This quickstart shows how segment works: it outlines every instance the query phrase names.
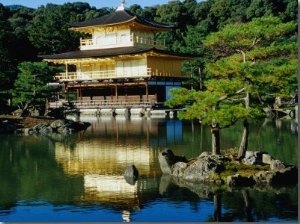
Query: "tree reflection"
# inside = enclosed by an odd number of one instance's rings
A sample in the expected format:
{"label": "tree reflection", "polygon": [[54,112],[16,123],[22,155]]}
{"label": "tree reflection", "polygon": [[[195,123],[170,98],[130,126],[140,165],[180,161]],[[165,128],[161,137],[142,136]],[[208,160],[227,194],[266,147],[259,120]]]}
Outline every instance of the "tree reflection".
{"label": "tree reflection", "polygon": [[219,193],[217,193],[213,196],[214,206],[214,221],[221,221],[222,211],[221,212],[222,207],[221,198],[221,193],[217,192]]}
{"label": "tree reflection", "polygon": [[[159,207],[162,198],[168,203],[183,206],[186,201],[189,212],[204,213],[208,210],[209,214],[202,214],[207,221],[268,221],[274,217],[284,220],[297,220],[298,192],[297,186],[285,187],[256,186],[252,188],[230,188],[225,185],[217,186],[186,182],[169,176],[161,175],[158,159],[159,150],[167,146],[174,150],[175,154],[184,155],[188,158],[197,157],[204,150],[208,148],[210,134],[209,129],[198,123],[160,119],[138,118],[141,120],[114,118],[106,119],[102,117],[92,123],[91,127],[85,131],[71,135],[41,136],[0,136],[1,153],[0,160],[0,213],[1,217],[6,217],[4,213],[13,213],[20,200],[25,202],[43,200],[50,202],[53,206],[68,205],[89,208],[96,205],[98,209],[108,208],[121,216],[123,211],[128,211],[130,215],[126,212],[124,218],[133,220],[138,211],[147,210],[148,205],[153,202]],[[292,162],[298,158],[297,136],[290,131],[291,122],[282,121],[281,126],[271,121],[267,121],[259,133],[259,127],[253,125],[251,133],[259,134],[260,141],[270,154],[283,161]],[[123,176],[126,166],[135,164],[141,175],[133,187],[125,181]],[[222,137],[228,147],[237,143],[240,135],[240,130],[238,126],[229,132],[222,132]],[[252,135],[251,147],[258,142],[258,136]],[[278,138],[282,144],[279,149],[276,141],[270,141]]]}
{"label": "tree reflection", "polygon": [[243,196],[245,202],[245,206],[247,217],[247,222],[253,222],[252,208],[248,192],[244,189],[242,189],[241,192]]}
{"label": "tree reflection", "polygon": [[[268,185],[264,186],[254,186],[253,188],[245,187],[240,187],[238,188],[221,185],[215,185],[200,183],[193,183],[178,179],[169,175],[163,175],[160,184],[160,194],[172,201],[181,196],[181,191],[185,191],[185,195],[192,194],[196,194],[200,204],[203,199],[207,200],[208,199],[213,202],[213,207],[211,213],[211,217],[207,217],[206,221],[226,222],[241,221],[243,222],[266,221],[270,220],[278,215],[285,220],[291,219],[292,220],[298,216],[297,211],[297,185],[280,187],[273,187]],[[190,193],[186,192],[188,188]]]}

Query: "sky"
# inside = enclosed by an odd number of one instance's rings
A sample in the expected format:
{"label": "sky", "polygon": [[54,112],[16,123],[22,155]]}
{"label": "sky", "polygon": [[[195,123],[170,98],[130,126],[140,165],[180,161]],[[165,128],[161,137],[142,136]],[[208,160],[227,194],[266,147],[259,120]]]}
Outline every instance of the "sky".
{"label": "sky", "polygon": [[[4,6],[11,5],[16,5],[14,4],[26,6],[32,8],[37,8],[42,5],[45,5],[49,3],[61,5],[68,2],[88,2],[91,7],[95,6],[97,9],[103,7],[116,8],[121,5],[121,0],[74,0],[76,1],[68,0],[0,0],[0,4],[1,2]],[[147,6],[152,6],[166,4],[171,0],[126,0],[125,5],[125,7],[129,7],[132,5],[137,4],[139,5],[143,8]]]}

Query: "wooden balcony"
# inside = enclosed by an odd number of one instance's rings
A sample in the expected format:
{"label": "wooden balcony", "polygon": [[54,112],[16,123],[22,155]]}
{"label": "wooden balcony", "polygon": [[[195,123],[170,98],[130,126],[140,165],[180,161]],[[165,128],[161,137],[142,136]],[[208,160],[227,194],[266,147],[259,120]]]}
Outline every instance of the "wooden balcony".
{"label": "wooden balcony", "polygon": [[116,37],[104,39],[80,39],[80,50],[104,49],[111,48],[125,47],[134,46],[156,47],[158,49],[165,49],[165,41],[163,40],[164,41],[155,40],[151,38],[145,38],[134,35],[130,35],[129,37],[120,37],[118,38]]}
{"label": "wooden balcony", "polygon": [[127,70],[122,71],[112,70],[99,71],[95,71],[79,72],[81,71],[73,72],[68,72],[60,73],[55,76],[56,81],[60,82],[73,81],[86,81],[99,80],[120,79],[146,78],[153,76],[171,77],[172,76],[172,72],[168,71],[162,71],[154,70],[154,71],[150,68],[148,68],[144,70],[140,70],[136,69],[132,71],[125,71]]}
{"label": "wooden balcony", "polygon": [[[76,108],[81,109],[104,109],[115,108],[113,109],[122,108],[145,108],[153,106],[157,101],[157,96],[155,95],[143,95],[141,99],[139,95],[133,95],[129,96],[120,96],[116,97],[108,96],[106,97],[111,99],[104,100],[104,96],[94,96],[92,100],[90,97],[82,97],[79,99],[74,101],[70,101]],[[49,102],[49,108],[55,108],[62,107],[64,103],[68,103],[67,102],[66,100],[57,100],[59,101]]]}
{"label": "wooden balcony", "polygon": [[79,81],[100,80],[110,79],[123,78],[133,78],[150,77],[151,73],[151,69],[149,69],[145,71],[139,71],[141,72],[136,71],[136,73],[116,72],[116,70],[95,71],[85,72],[72,72],[60,73],[54,77],[56,80],[61,82],[66,81]]}

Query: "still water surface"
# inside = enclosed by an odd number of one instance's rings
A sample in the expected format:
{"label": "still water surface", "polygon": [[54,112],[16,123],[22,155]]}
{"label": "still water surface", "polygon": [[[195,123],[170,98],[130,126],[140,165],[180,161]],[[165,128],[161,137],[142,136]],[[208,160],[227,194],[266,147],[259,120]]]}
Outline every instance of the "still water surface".
{"label": "still water surface", "polygon": [[[220,221],[245,222],[249,221],[262,222],[296,222],[298,218],[298,186],[238,188],[230,188],[225,186],[215,189],[209,186],[200,184],[194,185],[188,185],[170,177],[161,174],[158,162],[158,153],[166,147],[171,148],[176,155],[185,155],[188,159],[196,156],[205,151],[210,151],[211,145],[210,129],[202,126],[197,122],[181,121],[176,119],[131,117],[129,120],[122,116],[112,117],[95,117],[91,116],[79,118],[92,124],[86,131],[66,136],[54,135],[50,137],[32,136],[0,136],[0,222],[11,221],[42,222],[63,221],[78,222],[82,221],[89,222],[95,221],[102,222],[110,221],[119,222],[167,222],[190,221],[197,222]],[[288,164],[298,165],[298,129],[296,120],[264,120],[250,127],[249,150],[261,150],[266,151],[274,157]],[[238,148],[241,137],[241,124],[221,132],[221,149]],[[126,167],[133,164],[139,169],[140,177],[134,185],[127,183],[123,176]]]}

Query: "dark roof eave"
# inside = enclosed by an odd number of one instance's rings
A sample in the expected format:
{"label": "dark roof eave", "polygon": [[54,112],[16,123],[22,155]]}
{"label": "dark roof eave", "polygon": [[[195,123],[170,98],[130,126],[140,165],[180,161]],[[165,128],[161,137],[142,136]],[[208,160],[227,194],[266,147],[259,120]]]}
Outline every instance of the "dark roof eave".
{"label": "dark roof eave", "polygon": [[183,59],[194,59],[200,57],[197,55],[185,54],[156,49],[157,48],[147,48],[127,47],[123,47],[125,48],[103,49],[99,50],[95,50],[73,51],[59,54],[47,55],[43,55],[37,56],[46,60],[64,60],[73,59],[94,58],[101,58],[118,56],[122,55],[126,55],[141,54],[151,52],[173,56],[182,58]]}
{"label": "dark roof eave", "polygon": [[82,50],[67,52],[59,54],[47,55],[41,55],[38,57],[45,59],[67,59],[86,58],[100,58],[117,56],[121,55],[142,53],[147,52],[147,49],[136,48],[132,47],[126,47],[122,48],[105,49],[95,50],[86,50],[82,51]]}

